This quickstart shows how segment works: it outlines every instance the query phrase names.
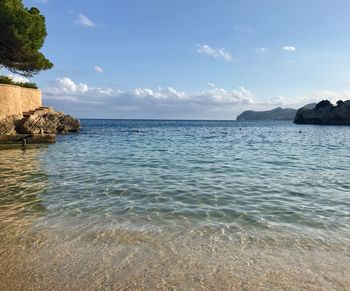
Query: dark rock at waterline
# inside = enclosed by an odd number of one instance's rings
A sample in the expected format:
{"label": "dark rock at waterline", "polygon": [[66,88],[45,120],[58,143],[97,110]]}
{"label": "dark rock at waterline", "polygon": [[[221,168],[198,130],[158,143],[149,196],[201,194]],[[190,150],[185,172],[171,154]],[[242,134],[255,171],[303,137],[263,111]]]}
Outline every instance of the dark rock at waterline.
{"label": "dark rock at waterline", "polygon": [[327,125],[350,125],[350,100],[344,101],[339,100],[335,106],[329,100],[323,100],[311,108],[306,106],[303,107],[298,110],[293,123],[300,124],[304,124]]}
{"label": "dark rock at waterline", "polygon": [[285,120],[293,120],[295,117],[297,110],[295,109],[278,107],[274,109],[266,111],[245,111],[238,116],[237,116],[236,120],[241,121],[254,121]]}

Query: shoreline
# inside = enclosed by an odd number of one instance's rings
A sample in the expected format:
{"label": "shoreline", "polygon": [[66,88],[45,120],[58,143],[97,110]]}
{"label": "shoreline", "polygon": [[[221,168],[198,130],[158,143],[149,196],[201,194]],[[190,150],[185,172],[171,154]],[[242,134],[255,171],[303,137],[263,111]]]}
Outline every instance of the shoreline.
{"label": "shoreline", "polygon": [[[297,288],[303,290],[345,290],[350,283],[350,273],[347,268],[350,262],[350,257],[346,249],[324,250],[321,245],[310,248],[302,245],[286,246],[272,246],[261,244],[258,239],[254,244],[243,242],[239,243],[224,239],[219,239],[220,235],[208,235],[200,236],[198,232],[174,233],[159,233],[131,231],[114,229],[96,232],[62,232],[51,229],[39,231],[34,229],[30,236],[19,237],[19,244],[15,243],[8,249],[0,254],[0,288],[6,290],[32,289],[39,290],[55,289],[66,290],[76,289],[95,290],[100,288],[115,289],[135,288],[140,289],[184,288],[235,289],[263,290],[272,288],[283,289]],[[23,250],[23,240],[27,241]]]}
{"label": "shoreline", "polygon": [[16,134],[12,135],[0,135],[0,149],[15,148],[19,148],[28,146],[32,145],[45,144],[52,144],[56,142],[56,135],[54,134]]}

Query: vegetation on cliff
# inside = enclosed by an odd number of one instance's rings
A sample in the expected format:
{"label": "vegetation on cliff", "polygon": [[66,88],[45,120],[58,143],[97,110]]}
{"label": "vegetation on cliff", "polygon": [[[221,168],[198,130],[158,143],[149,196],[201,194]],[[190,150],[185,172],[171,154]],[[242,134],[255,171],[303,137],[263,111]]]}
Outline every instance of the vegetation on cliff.
{"label": "vegetation on cliff", "polygon": [[3,67],[14,73],[29,77],[43,70],[51,69],[53,65],[40,51],[47,35],[45,20],[45,16],[41,15],[39,10],[35,7],[29,8],[24,7],[22,0],[0,0],[0,68]]}
{"label": "vegetation on cliff", "polygon": [[35,83],[23,82],[16,82],[11,79],[11,78],[4,76],[0,76],[0,84],[15,85],[22,87],[36,89],[38,89],[38,87]]}

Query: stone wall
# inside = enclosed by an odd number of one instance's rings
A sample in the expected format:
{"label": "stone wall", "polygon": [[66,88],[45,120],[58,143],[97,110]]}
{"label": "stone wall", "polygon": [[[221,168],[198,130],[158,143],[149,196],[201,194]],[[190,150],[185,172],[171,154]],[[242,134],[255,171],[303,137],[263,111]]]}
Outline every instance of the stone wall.
{"label": "stone wall", "polygon": [[31,110],[33,110],[38,107],[42,106],[42,95],[40,89],[35,89],[25,88],[17,86],[11,85],[0,84],[0,118],[11,115],[22,115],[22,113]]}

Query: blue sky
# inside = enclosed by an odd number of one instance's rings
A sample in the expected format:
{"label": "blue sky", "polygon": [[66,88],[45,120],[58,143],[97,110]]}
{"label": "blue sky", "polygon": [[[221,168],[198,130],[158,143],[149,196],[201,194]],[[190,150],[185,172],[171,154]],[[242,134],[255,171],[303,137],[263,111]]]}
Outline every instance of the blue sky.
{"label": "blue sky", "polygon": [[42,89],[45,103],[81,118],[170,118],[193,119],[232,119],[243,110],[251,109],[261,110],[278,106],[296,108],[305,104],[328,97],[333,100],[350,98],[350,0],[218,0],[214,1],[182,0],[167,1],[163,0],[69,0],[24,0],[25,6],[37,6],[46,17],[48,36],[42,52],[55,64],[54,69],[39,74],[32,79]]}

